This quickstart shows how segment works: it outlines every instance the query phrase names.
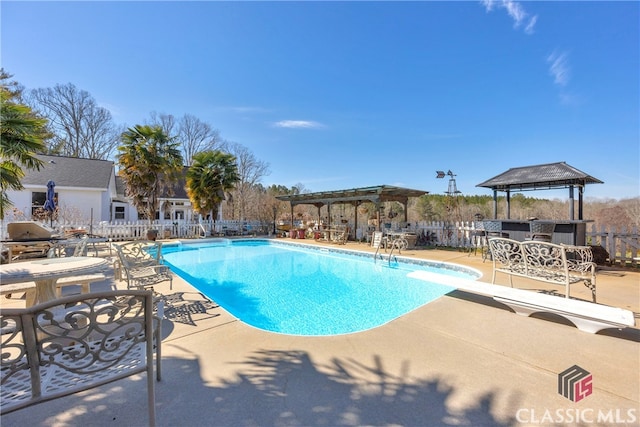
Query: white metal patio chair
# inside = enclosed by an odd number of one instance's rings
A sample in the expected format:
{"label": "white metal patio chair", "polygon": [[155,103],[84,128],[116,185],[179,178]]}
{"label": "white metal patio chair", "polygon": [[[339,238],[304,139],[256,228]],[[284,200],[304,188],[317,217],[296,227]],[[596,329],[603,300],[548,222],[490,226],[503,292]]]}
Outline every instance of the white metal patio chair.
{"label": "white metal patio chair", "polygon": [[171,289],[173,276],[168,266],[161,264],[162,254],[161,256],[162,243],[154,241],[133,241],[122,244],[114,245],[118,256],[117,274],[127,282],[127,289],[151,287],[162,282],[168,281]]}
{"label": "white metal patio chair", "polygon": [[84,295],[76,295],[54,300],[27,308],[15,309],[0,309],[1,339],[3,353],[1,364],[0,415],[26,407],[93,388],[134,375],[146,372],[149,425],[155,425],[154,347],[156,355],[156,381],[161,379],[161,326],[163,314],[163,301],[158,302],[156,315],[154,315],[153,293],[149,291],[113,291]]}

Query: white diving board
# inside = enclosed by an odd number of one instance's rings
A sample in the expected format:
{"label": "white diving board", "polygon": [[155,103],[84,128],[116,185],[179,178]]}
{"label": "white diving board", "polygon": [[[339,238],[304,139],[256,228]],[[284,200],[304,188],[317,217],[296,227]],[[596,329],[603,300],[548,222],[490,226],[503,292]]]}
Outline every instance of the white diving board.
{"label": "white diving board", "polygon": [[407,274],[408,277],[453,287],[467,292],[489,296],[495,300],[510,307],[518,314],[528,316],[534,313],[552,313],[563,317],[569,320],[580,330],[591,333],[596,333],[601,330],[611,328],[635,327],[634,313],[625,309],[545,294],[460,278],[424,271],[415,271]]}

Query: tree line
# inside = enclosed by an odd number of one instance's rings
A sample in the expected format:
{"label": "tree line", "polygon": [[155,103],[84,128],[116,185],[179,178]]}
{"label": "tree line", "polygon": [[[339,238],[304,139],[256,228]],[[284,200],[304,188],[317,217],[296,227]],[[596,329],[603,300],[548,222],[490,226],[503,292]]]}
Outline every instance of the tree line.
{"label": "tree line", "polygon": [[[270,173],[268,163],[256,158],[250,150],[240,144],[224,140],[218,129],[190,114],[177,118],[171,114],[152,112],[144,123],[128,127],[116,124],[108,110],[99,106],[89,93],[69,84],[27,91],[4,70],[0,69],[1,94],[2,98],[0,152],[2,156],[0,183],[0,218],[4,218],[5,210],[11,205],[5,191],[23,189],[19,181],[24,175],[23,169],[37,169],[41,166],[34,154],[41,153],[93,159],[115,159],[129,196],[142,216],[153,219],[158,212],[158,199],[161,194],[170,194],[179,178],[186,178],[186,189],[195,210],[204,216],[218,217],[218,207],[223,206],[226,219],[254,219],[266,221],[291,218],[288,204],[278,201],[274,196],[310,192],[301,184],[290,187],[279,185],[264,187],[260,181]],[[493,214],[493,200],[491,196],[467,196],[427,195],[410,201],[407,214],[408,222],[425,221],[471,221],[476,218],[490,218]],[[615,201],[585,200],[584,218],[593,220],[598,224],[629,228],[640,226],[640,197]],[[568,219],[569,201],[532,198],[516,193],[511,196],[511,218]],[[317,219],[316,207],[300,205],[295,208],[295,217],[309,220]],[[385,210],[396,215],[404,208],[398,203],[389,203]],[[345,206],[340,212],[340,216],[353,217],[355,206]],[[498,217],[504,217],[504,198],[500,196]]]}
{"label": "tree line", "polygon": [[[180,178],[186,178],[187,191],[195,209],[202,215],[216,217],[220,202],[225,201],[229,216],[241,218],[256,214],[249,208],[259,200],[267,198],[269,191],[258,184],[269,172],[269,165],[255,157],[251,151],[240,144],[224,140],[213,126],[190,114],[177,118],[170,114],[152,112],[146,122],[129,127],[115,124],[110,112],[99,105],[87,91],[81,90],[71,83],[52,87],[26,90],[4,70],[0,69],[0,79],[2,88],[3,166],[7,173],[2,176],[2,202],[0,214],[4,219],[4,211],[10,204],[6,194],[7,189],[21,190],[20,178],[24,176],[22,169],[39,169],[41,165],[33,155],[37,153],[103,160],[115,159],[129,196],[142,216],[153,219],[158,211],[158,200],[161,195],[171,195],[175,185]],[[12,122],[9,118],[19,110],[25,123]],[[19,133],[23,136],[19,143],[8,136]],[[260,200],[261,205],[276,203],[272,200]],[[27,119],[31,121],[29,129],[25,126]]]}

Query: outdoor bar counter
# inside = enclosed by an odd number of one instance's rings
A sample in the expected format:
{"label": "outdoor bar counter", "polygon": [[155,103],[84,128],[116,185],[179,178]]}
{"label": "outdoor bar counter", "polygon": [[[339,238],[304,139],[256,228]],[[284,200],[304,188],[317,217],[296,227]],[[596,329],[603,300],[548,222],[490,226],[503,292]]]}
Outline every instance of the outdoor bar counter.
{"label": "outdoor bar counter", "polygon": [[[558,244],[562,243],[571,245],[586,246],[586,224],[594,221],[590,220],[545,220],[541,219],[537,221],[551,222],[556,224],[552,238],[552,242]],[[519,220],[503,219],[498,221],[502,221],[502,231],[508,233],[511,239],[519,241],[524,241],[530,234],[530,221],[526,220]]]}

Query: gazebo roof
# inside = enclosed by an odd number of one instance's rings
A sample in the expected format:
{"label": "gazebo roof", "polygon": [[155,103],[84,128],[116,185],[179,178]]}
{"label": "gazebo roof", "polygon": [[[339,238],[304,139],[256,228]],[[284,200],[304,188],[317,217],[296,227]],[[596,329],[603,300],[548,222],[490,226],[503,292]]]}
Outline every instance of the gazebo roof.
{"label": "gazebo roof", "polygon": [[292,206],[300,204],[311,204],[319,207],[327,204],[346,203],[356,204],[359,202],[369,202],[376,203],[390,201],[394,201],[406,203],[409,197],[419,197],[428,193],[427,191],[417,190],[399,187],[385,185],[341,190],[278,196],[277,195],[276,199],[290,202]]}
{"label": "gazebo roof", "polygon": [[522,190],[530,190],[560,188],[565,188],[571,186],[585,186],[586,184],[603,183],[602,181],[579,170],[571,166],[564,162],[553,163],[512,168],[488,180],[477,185],[477,187],[483,187],[501,191]]}

